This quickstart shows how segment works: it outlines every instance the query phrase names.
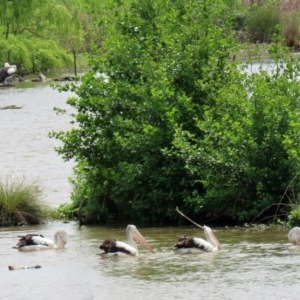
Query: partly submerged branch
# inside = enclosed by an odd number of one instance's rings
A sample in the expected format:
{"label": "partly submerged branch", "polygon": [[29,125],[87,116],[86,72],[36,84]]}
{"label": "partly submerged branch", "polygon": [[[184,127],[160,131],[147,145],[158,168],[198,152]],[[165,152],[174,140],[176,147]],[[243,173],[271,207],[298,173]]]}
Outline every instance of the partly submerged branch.
{"label": "partly submerged branch", "polygon": [[181,216],[185,218],[197,227],[201,229],[204,229],[203,226],[200,225],[195,222],[188,217],[177,208],[179,207],[176,207],[175,211],[179,213]]}

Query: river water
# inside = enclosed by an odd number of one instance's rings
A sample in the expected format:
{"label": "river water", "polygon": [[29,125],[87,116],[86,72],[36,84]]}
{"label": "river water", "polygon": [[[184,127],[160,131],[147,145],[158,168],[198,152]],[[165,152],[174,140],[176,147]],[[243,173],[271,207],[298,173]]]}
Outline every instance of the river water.
{"label": "river water", "polygon": [[[237,299],[241,300],[256,299],[299,299],[300,289],[300,274],[299,270],[300,248],[289,244],[287,240],[287,230],[274,230],[248,231],[244,229],[214,228],[216,235],[224,247],[221,252],[214,253],[206,253],[195,255],[178,255],[173,252],[172,246],[180,235],[194,235],[203,237],[203,232],[192,227],[139,228],[154,249],[153,254],[141,250],[139,257],[120,259],[103,259],[100,255],[99,244],[107,238],[125,239],[125,227],[84,226],[79,228],[77,223],[50,222],[42,225],[24,227],[0,228],[0,276],[1,280],[0,299],[41,299],[58,300],[62,299],[83,300],[120,300],[143,299],[147,300],[184,299]],[[25,176],[27,180],[36,180],[43,188],[43,200],[52,207],[69,201],[71,189],[68,178],[72,173],[72,162],[65,163],[53,149],[59,142],[47,137],[49,131],[70,128],[70,115],[55,115],[53,107],[67,108],[65,101],[72,94],[64,93],[60,94],[45,84],[29,88],[12,88],[0,90],[0,106],[17,105],[23,108],[12,110],[0,110],[0,141],[1,145],[0,174],[1,178]],[[69,239],[65,249],[28,252],[20,252],[12,248],[18,241],[17,236],[26,233],[40,233],[51,239],[57,229],[63,229],[68,233]],[[40,269],[8,271],[9,264],[18,267],[41,265]]]}
{"label": "river water", "polygon": [[23,88],[16,88],[12,87],[0,89],[0,108],[14,105],[22,108],[18,109],[0,109],[0,143],[1,147],[0,154],[0,176],[1,180],[23,180],[36,183],[43,189],[42,199],[49,207],[56,207],[60,204],[69,201],[71,188],[68,178],[72,173],[73,162],[64,162],[54,149],[54,147],[60,145],[58,140],[48,138],[48,133],[53,130],[58,131],[70,128],[70,114],[57,114],[52,108],[57,107],[65,109],[70,109],[65,102],[73,94],[65,92],[61,93],[47,85],[39,85],[35,87]]}

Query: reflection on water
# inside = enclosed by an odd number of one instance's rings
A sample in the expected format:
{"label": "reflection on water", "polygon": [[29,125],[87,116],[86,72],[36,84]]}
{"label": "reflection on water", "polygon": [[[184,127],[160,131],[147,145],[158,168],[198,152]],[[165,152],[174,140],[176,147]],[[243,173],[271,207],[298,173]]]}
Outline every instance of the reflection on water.
{"label": "reflection on water", "polygon": [[[180,255],[173,252],[172,247],[180,235],[195,235],[203,237],[203,232],[197,229],[168,227],[164,228],[140,228],[142,233],[155,249],[154,253],[141,252],[139,257],[124,259],[103,259],[100,255],[99,244],[107,238],[125,239],[125,228],[102,227],[92,226],[78,228],[77,224],[55,222],[38,226],[10,228],[0,228],[0,272],[1,284],[0,295],[1,299],[40,299],[53,300],[68,299],[77,300],[120,299],[124,300],[141,299],[149,300],[180,299],[237,299],[241,300],[256,299],[299,299],[300,285],[299,265],[300,249],[287,243],[287,232],[270,231],[250,232],[240,230],[222,229],[216,231],[216,235],[223,245],[223,250],[219,252],[194,255]],[[0,166],[0,177],[12,176],[24,176],[29,179],[37,179],[44,189],[43,197],[49,205],[54,206],[69,200],[70,192],[68,178],[71,174],[72,163],[64,163],[53,149],[58,142],[47,137],[49,131],[69,128],[70,116],[66,115],[57,116],[53,111],[53,106],[66,108],[65,101],[70,94],[61,94],[47,86],[40,86],[36,88],[0,90],[0,106],[12,105],[23,106],[18,110],[0,110],[0,141],[1,145]],[[12,248],[18,241],[17,236],[30,232],[40,233],[51,239],[58,228],[66,230],[70,238],[64,250],[49,250],[30,252],[20,252]],[[41,269],[9,271],[7,265],[24,266],[38,265],[42,265]]]}
{"label": "reflection on water", "polygon": [[38,87],[30,88],[0,88],[0,107],[13,105],[20,106],[22,109],[8,109],[0,110],[0,179],[5,180],[11,176],[37,182],[43,190],[43,200],[50,206],[55,207],[62,203],[69,201],[71,188],[67,178],[71,175],[72,166],[71,162],[63,162],[62,158],[55,152],[54,147],[60,144],[58,140],[48,138],[48,133],[53,130],[58,131],[70,128],[70,115],[66,114],[62,115],[57,115],[52,108],[57,107],[69,109],[71,108],[64,103],[71,94],[66,92],[60,93],[56,90],[48,86],[39,85]]}
{"label": "reflection on water", "polygon": [[[100,256],[99,244],[105,239],[110,238],[125,239],[125,228],[117,228],[90,226],[79,228],[76,223],[72,222],[68,224],[54,223],[25,228],[2,228],[0,236],[0,273],[2,284],[6,288],[0,290],[1,299],[28,299],[33,295],[42,299],[105,299],[109,300],[120,299],[192,299],[196,298],[215,299],[298,299],[300,290],[299,283],[300,276],[298,271],[300,255],[300,248],[289,244],[286,237],[287,233],[283,231],[257,232],[247,232],[240,230],[221,229],[214,231],[225,248],[220,252],[191,255],[180,255],[173,252],[172,247],[178,236],[184,234],[204,236],[200,230],[192,228],[141,228],[141,232],[153,246],[155,253],[148,253],[142,249],[139,256],[135,258],[106,259]],[[17,236],[25,232],[39,232],[48,237],[52,237],[57,229],[65,229],[69,235],[69,240],[65,250],[49,250],[30,252],[19,252],[11,247],[17,243]],[[37,264],[43,265],[41,269],[29,270],[8,271],[7,265],[28,266]]]}

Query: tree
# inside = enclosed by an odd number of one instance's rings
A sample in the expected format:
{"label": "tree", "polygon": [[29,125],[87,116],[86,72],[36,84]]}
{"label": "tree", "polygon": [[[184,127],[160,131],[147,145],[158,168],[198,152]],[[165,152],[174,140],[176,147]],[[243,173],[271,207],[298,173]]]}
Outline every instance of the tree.
{"label": "tree", "polygon": [[53,1],[55,0],[39,1],[35,0],[21,1],[12,0],[8,1],[0,0],[0,29],[4,38],[0,43],[1,48],[0,57],[3,61],[12,61],[18,65],[18,70],[22,72],[31,71],[35,72],[48,70],[63,63],[68,65],[72,61],[70,56],[68,57],[66,50],[70,52],[80,47],[82,40],[82,33],[80,20],[78,14],[80,10],[81,1]]}
{"label": "tree", "polygon": [[[232,78],[227,85],[217,91],[215,106],[205,106],[203,117],[197,119],[198,128],[204,132],[203,139],[199,140],[197,136],[186,130],[178,129],[174,145],[176,149],[172,152],[186,162],[185,167],[199,178],[205,189],[202,201],[204,213],[216,216],[226,216],[238,222],[261,221],[272,221],[277,218],[286,218],[290,209],[289,205],[294,202],[298,202],[299,184],[298,172],[299,168],[299,104],[300,96],[298,86],[299,62],[278,52],[279,46],[272,45],[274,55],[274,70],[272,74],[262,71],[256,74],[231,73]],[[191,199],[191,206],[196,203]]]}
{"label": "tree", "polygon": [[[213,97],[220,88],[228,83],[227,64],[234,42],[230,34],[231,8],[225,1],[158,1],[144,0],[139,2],[133,1],[129,7],[119,1],[111,6],[108,13],[104,13],[98,22],[106,33],[101,54],[90,59],[94,70],[83,76],[81,86],[72,86],[78,97],[71,98],[68,102],[77,111],[74,115],[74,128],[67,132],[59,132],[51,134],[64,143],[57,151],[66,159],[74,159],[77,163],[75,170],[73,201],[76,207],[83,203],[85,215],[95,221],[112,218],[119,219],[137,219],[157,224],[176,219],[174,208],[178,205],[185,205],[190,198],[197,202],[205,191],[201,181],[186,169],[184,160],[175,155],[170,155],[170,151],[174,148],[173,142],[177,127],[188,130],[202,139],[204,134],[198,127],[194,116],[202,117],[204,106],[215,106]],[[186,210],[194,213],[201,208],[194,205]]]}

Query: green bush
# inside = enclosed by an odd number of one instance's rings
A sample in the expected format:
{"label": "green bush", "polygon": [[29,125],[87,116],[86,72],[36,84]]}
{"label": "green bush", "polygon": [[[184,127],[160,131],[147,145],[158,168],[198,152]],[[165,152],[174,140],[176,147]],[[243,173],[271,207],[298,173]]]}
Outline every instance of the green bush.
{"label": "green bush", "polygon": [[299,226],[300,226],[300,206],[299,206],[295,208],[291,210],[291,211],[288,217],[288,223],[290,227]]}
{"label": "green bush", "polygon": [[60,220],[73,220],[77,219],[78,212],[77,212],[78,210],[74,205],[73,203],[66,203],[59,205],[57,209],[52,210],[51,215],[52,218]]}
{"label": "green bush", "polygon": [[273,35],[278,32],[278,27],[280,24],[280,17],[278,9],[275,7],[255,7],[254,9],[250,10],[247,17],[247,22],[246,20],[247,26],[248,38],[250,42],[269,43],[271,40]]}

